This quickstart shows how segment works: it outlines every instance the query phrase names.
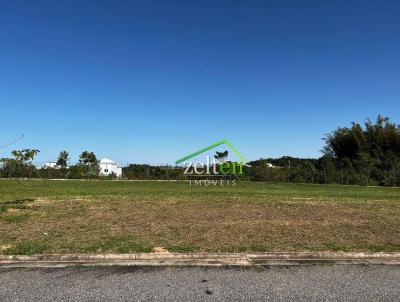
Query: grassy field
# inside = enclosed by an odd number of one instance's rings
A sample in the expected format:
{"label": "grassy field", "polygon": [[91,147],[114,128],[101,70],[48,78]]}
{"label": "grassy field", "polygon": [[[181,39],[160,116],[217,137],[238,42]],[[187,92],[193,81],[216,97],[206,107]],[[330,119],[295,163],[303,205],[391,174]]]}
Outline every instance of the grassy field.
{"label": "grassy field", "polygon": [[0,253],[9,254],[120,252],[150,252],[155,247],[161,246],[175,252],[246,252],[291,251],[400,251],[400,189],[392,188],[322,185],[273,184],[241,182],[235,187],[190,187],[188,183],[178,182],[75,181],[23,180],[0,180]]}

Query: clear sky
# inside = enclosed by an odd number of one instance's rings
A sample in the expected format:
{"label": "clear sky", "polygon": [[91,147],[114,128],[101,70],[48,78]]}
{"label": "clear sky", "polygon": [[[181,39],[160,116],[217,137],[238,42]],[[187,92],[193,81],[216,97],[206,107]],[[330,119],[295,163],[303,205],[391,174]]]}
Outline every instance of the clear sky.
{"label": "clear sky", "polygon": [[0,149],[0,157],[7,156],[13,148],[39,148],[38,163],[56,159],[59,151],[68,149],[74,162],[82,150],[94,151],[100,158],[107,157],[124,164],[128,162],[149,163],[173,163],[176,159],[223,138],[228,138],[248,160],[287,155],[302,157],[318,157],[323,145],[322,136],[337,127],[349,125],[351,121],[363,122],[366,117],[374,118],[380,113],[400,123],[400,1],[394,1],[161,1],[12,1],[0,0],[0,146],[25,133],[25,139],[12,147]]}

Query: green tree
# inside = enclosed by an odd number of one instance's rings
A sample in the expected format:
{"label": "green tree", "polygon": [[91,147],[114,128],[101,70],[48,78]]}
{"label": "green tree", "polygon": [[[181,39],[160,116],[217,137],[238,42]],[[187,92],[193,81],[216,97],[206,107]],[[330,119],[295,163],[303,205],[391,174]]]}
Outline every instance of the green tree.
{"label": "green tree", "polygon": [[325,146],[323,152],[326,156],[333,157],[340,159],[345,158],[356,159],[359,152],[362,152],[366,142],[366,139],[362,128],[360,124],[353,122],[351,128],[343,127],[345,128],[338,128],[332,132],[326,135],[325,139]]}
{"label": "green tree", "polygon": [[323,151],[326,157],[332,158],[336,161],[336,165],[340,170],[341,177],[343,182],[351,176],[351,183],[391,185],[397,183],[398,179],[397,166],[400,159],[400,135],[399,126],[391,122],[389,118],[378,115],[374,123],[368,118],[362,127],[359,123],[352,123],[351,127],[338,128],[325,137],[325,146]]}
{"label": "green tree", "polygon": [[79,159],[80,164],[84,164],[85,165],[89,164],[93,165],[98,163],[98,161],[96,155],[95,156],[94,152],[84,151],[80,154]]}
{"label": "green tree", "polygon": [[214,158],[220,162],[222,162],[226,159],[228,155],[228,151],[227,150],[223,152],[220,152],[216,151],[216,155],[215,153]]}
{"label": "green tree", "polygon": [[57,166],[64,168],[66,168],[68,164],[67,165],[69,158],[69,154],[66,150],[60,152],[57,161]]}
{"label": "green tree", "polygon": [[90,177],[93,176],[98,176],[98,175],[100,171],[99,161],[94,153],[95,152],[83,151],[80,155],[79,159],[79,163],[80,165],[85,167],[85,172],[86,176]]}
{"label": "green tree", "polygon": [[33,166],[31,162],[34,158],[40,151],[36,149],[24,149],[20,150],[13,150],[11,153],[14,158],[1,158],[0,161],[3,165],[2,170],[2,174],[7,177],[31,177],[36,170],[34,166]]}
{"label": "green tree", "polygon": [[33,160],[34,158],[40,151],[36,149],[24,149],[20,150],[13,150],[11,153],[14,157],[15,160],[19,162],[24,163],[30,160]]}

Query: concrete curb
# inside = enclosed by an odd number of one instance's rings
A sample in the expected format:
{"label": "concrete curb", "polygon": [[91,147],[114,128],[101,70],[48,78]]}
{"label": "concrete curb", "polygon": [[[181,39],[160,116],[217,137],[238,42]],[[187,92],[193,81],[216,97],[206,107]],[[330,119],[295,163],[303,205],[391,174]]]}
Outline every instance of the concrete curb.
{"label": "concrete curb", "polygon": [[242,253],[225,253],[217,254],[199,253],[188,254],[170,253],[148,253],[126,254],[69,254],[59,255],[55,254],[27,256],[19,255],[0,255],[0,267],[63,267],[76,265],[89,266],[110,266],[114,265],[133,266],[244,266],[299,265],[326,264],[368,264],[391,265],[400,265],[400,253],[348,253],[340,252],[336,253],[328,252],[302,252],[300,253],[264,253],[260,254]]}

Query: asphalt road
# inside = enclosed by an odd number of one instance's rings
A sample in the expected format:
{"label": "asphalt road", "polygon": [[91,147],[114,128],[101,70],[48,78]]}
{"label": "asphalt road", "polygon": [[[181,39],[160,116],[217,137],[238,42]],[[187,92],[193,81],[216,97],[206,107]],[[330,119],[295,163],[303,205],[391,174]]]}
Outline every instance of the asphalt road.
{"label": "asphalt road", "polygon": [[0,268],[0,301],[165,301],[354,301],[400,301],[400,266],[321,265],[319,266],[304,266],[257,268],[222,268],[144,267],[103,267],[49,268],[43,269]]}

